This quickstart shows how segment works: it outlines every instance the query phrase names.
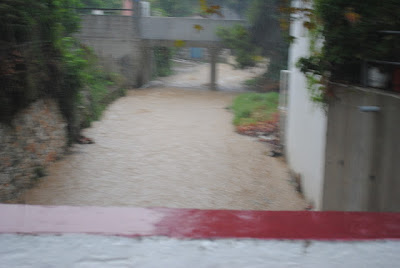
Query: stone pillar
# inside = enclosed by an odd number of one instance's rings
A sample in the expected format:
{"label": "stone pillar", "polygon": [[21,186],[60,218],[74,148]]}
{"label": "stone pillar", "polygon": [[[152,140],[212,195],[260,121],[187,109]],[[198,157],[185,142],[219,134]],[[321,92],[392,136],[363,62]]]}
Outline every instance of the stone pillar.
{"label": "stone pillar", "polygon": [[217,88],[217,62],[218,56],[220,49],[216,47],[212,47],[208,49],[209,51],[210,63],[211,67],[210,78],[210,89],[212,90],[216,90]]}

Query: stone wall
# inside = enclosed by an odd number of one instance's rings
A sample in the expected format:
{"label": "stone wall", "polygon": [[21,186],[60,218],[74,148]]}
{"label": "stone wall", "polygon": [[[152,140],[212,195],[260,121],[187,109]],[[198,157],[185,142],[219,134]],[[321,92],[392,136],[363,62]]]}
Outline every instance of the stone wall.
{"label": "stone wall", "polygon": [[31,187],[40,177],[44,175],[44,167],[62,156],[67,145],[67,134],[66,123],[60,112],[58,105],[54,100],[48,99],[42,99],[33,103],[25,109],[20,111],[9,124],[0,123],[0,201],[5,201],[16,197],[20,190]]}

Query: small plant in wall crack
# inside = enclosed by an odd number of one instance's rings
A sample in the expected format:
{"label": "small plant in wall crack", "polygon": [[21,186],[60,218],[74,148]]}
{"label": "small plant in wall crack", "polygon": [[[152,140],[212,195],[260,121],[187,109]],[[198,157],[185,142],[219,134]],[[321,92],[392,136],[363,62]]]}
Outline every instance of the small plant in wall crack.
{"label": "small plant in wall crack", "polygon": [[328,102],[326,93],[327,87],[322,80],[322,76],[309,73],[305,75],[307,80],[307,86],[312,101],[316,103],[321,105],[323,109],[327,108],[327,102]]}

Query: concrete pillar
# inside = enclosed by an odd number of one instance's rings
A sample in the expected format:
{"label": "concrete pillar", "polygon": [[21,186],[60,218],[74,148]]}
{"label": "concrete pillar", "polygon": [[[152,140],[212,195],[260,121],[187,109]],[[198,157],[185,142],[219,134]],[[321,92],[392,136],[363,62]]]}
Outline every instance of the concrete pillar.
{"label": "concrete pillar", "polygon": [[210,89],[212,90],[216,90],[217,88],[217,62],[218,56],[220,49],[215,47],[213,47],[208,49],[209,51],[210,63],[211,67],[210,78]]}
{"label": "concrete pillar", "polygon": [[145,84],[152,80],[151,79],[153,74],[153,67],[154,69],[153,62],[153,55],[154,55],[152,47],[151,48],[147,42],[144,42],[144,44],[143,67],[142,65],[144,75],[143,76],[143,84]]}
{"label": "concrete pillar", "polygon": [[131,4],[129,5],[131,6],[133,10],[133,14],[132,15],[136,17],[140,17],[141,13],[140,15],[140,0],[130,0]]}
{"label": "concrete pillar", "polygon": [[288,100],[287,101],[288,95],[289,83],[290,71],[286,70],[281,70],[280,75],[280,80],[279,101],[279,105],[278,109],[279,113],[279,127],[280,139],[281,145],[283,145],[286,151],[285,142],[285,131],[287,122],[287,118]]}

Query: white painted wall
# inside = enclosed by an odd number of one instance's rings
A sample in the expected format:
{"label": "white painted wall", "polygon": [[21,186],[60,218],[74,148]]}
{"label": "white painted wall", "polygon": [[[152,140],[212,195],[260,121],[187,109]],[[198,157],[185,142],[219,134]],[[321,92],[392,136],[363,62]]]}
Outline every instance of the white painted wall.
{"label": "white painted wall", "polygon": [[307,31],[303,26],[303,21],[295,21],[291,26],[291,34],[296,37],[295,42],[291,45],[289,53],[289,69],[291,72],[289,82],[287,121],[285,138],[287,160],[291,169],[295,172],[301,174],[303,190],[306,198],[314,204],[316,209],[321,209],[322,201],[323,182],[325,158],[325,151],[327,124],[327,118],[324,111],[314,103],[310,101],[310,96],[308,91],[305,76],[294,66],[299,58],[309,54],[309,41],[307,37]]}
{"label": "white painted wall", "polygon": [[151,12],[150,2],[145,1],[141,1],[140,4],[141,12],[141,16],[144,17],[150,17],[150,12],[151,14],[150,10]]}
{"label": "white painted wall", "polygon": [[335,242],[331,241],[321,242],[316,241],[243,240],[228,239],[224,240],[180,240],[169,238],[127,238],[112,236],[89,235],[81,234],[55,235],[31,235],[1,234],[0,239],[0,267],[27,267],[31,268],[42,267],[88,268],[115,267],[138,267],[142,268],[151,267],[195,268],[218,267],[236,268],[255,267],[306,267],[310,268],[365,267],[397,267],[400,262],[400,240],[387,241],[383,240],[358,242]]}

